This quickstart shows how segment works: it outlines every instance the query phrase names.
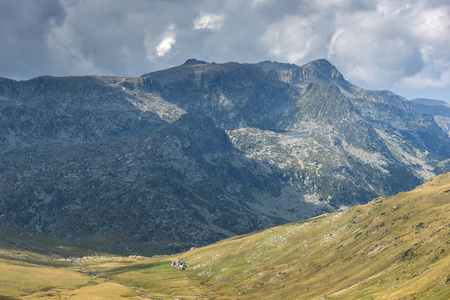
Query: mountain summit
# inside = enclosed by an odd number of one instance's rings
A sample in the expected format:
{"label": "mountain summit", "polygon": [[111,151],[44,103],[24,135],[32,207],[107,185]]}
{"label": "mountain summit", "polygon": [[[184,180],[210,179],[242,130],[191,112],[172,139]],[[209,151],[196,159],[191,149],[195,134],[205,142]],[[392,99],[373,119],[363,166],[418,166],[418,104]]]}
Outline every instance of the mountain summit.
{"label": "mountain summit", "polygon": [[302,66],[272,62],[252,64],[229,63],[219,64],[192,59],[182,65],[133,78],[102,76],[58,77],[43,76],[25,82],[0,78],[0,232],[2,243],[15,244],[18,237],[27,237],[27,246],[44,242],[92,247],[99,250],[126,254],[135,253],[152,254],[173,252],[213,242],[220,239],[365,203],[376,197],[387,196],[410,189],[439,173],[450,171],[450,139],[439,116],[418,112],[412,104],[391,92],[365,90],[348,82],[330,62],[318,60]]}
{"label": "mountain summit", "polygon": [[[389,195],[413,187],[421,182],[449,168],[450,142],[437,119],[430,115],[418,113],[404,98],[387,91],[368,91],[356,86],[345,80],[342,74],[327,60],[321,59],[302,66],[268,61],[255,64],[240,64],[236,63],[184,65],[144,75],[162,82],[162,96],[168,101],[186,110],[208,115],[218,126],[226,129],[235,146],[245,152],[248,157],[276,165],[295,187],[317,201],[330,201],[334,207],[367,201],[376,196]],[[304,133],[302,138],[293,138],[297,133]],[[293,134],[282,134],[290,130]]]}
{"label": "mountain summit", "polygon": [[342,88],[350,90],[355,87],[344,79],[343,75],[339,72],[335,66],[325,59],[318,59],[300,67],[293,64],[289,64],[266,61],[256,65],[269,72],[274,72],[279,79],[290,84],[300,87],[307,87],[307,85],[321,82],[332,83]]}
{"label": "mountain summit", "polygon": [[182,65],[194,65],[205,64],[209,64],[205,61],[203,61],[195,59],[189,59]]}
{"label": "mountain summit", "polygon": [[348,85],[349,83],[345,80],[343,76],[337,69],[337,68],[328,61],[324,59],[320,59],[312,62],[304,66],[303,67],[303,80],[309,82],[323,82],[334,83],[338,85]]}

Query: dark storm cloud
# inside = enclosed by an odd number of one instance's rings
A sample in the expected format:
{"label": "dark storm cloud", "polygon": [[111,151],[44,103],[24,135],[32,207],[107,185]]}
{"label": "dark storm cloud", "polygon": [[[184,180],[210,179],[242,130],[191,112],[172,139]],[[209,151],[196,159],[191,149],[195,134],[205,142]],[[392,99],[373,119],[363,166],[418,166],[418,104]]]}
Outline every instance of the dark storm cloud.
{"label": "dark storm cloud", "polygon": [[27,0],[19,1],[0,1],[0,75],[16,78],[27,77],[37,75],[46,68],[45,64],[48,56],[46,45],[43,41],[45,35],[48,31],[52,22],[59,25],[63,21],[65,14],[64,10],[58,0],[45,0],[39,1]]}
{"label": "dark storm cloud", "polygon": [[124,76],[134,76],[183,63],[188,57],[218,62],[232,61],[245,62],[255,62],[268,59],[299,64],[303,64],[318,58],[327,58],[339,68],[349,80],[367,87],[396,89],[402,91],[413,88],[449,89],[450,83],[450,5],[447,1],[412,0],[408,1],[368,0],[320,0],[314,1],[282,0],[171,1],[145,0],[84,0],[36,1],[35,0],[0,1],[0,76],[22,79],[45,74],[58,75],[105,74]]}

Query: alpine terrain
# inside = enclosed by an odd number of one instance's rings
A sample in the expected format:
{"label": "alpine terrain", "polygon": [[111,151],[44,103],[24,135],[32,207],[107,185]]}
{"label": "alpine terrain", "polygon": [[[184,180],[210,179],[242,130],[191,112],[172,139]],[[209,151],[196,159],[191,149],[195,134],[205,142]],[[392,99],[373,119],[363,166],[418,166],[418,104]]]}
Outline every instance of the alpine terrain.
{"label": "alpine terrain", "polygon": [[183,65],[133,78],[100,76],[58,77],[45,76],[25,81],[0,78],[0,244],[10,247],[61,250],[60,245],[73,246],[112,253],[149,255],[176,252],[211,243],[221,239],[366,203],[375,197],[384,197],[408,190],[438,174],[450,171],[450,139],[444,117],[417,109],[417,105],[387,91],[368,91],[353,85],[327,60],[318,60],[302,66],[267,61],[255,64],[224,63],[218,64],[191,59]]}
{"label": "alpine terrain", "polygon": [[409,102],[413,107],[416,111],[425,113],[430,114],[434,116],[436,122],[443,128],[446,133],[450,136],[450,104],[440,100],[436,100],[423,98],[417,98],[409,101]]}
{"label": "alpine terrain", "polygon": [[[344,212],[328,213],[307,220],[291,223],[257,232],[227,239],[211,245],[170,256],[156,256],[149,258],[138,256],[125,257],[93,254],[82,257],[64,257],[14,249],[0,249],[0,296],[4,299],[59,299],[63,298],[86,299],[306,299],[449,299],[450,295],[450,201],[450,172],[427,181],[416,189],[387,198],[377,198],[367,204],[353,207]],[[181,271],[170,266],[173,259],[179,259],[187,263],[187,269]],[[76,253],[77,249],[65,247],[66,252]]]}
{"label": "alpine terrain", "polygon": [[301,191],[305,198],[312,203],[325,202],[336,208],[366,202],[377,196],[385,196],[409,189],[437,174],[450,170],[450,142],[447,129],[441,121],[439,127],[432,115],[417,111],[414,106],[403,98],[388,91],[371,91],[360,88],[345,80],[342,74],[329,62],[322,59],[310,63],[302,67],[269,61],[256,64],[211,64],[196,60],[188,60],[183,66],[144,75],[156,79],[161,83],[163,98],[185,110],[199,112],[212,118],[217,126],[225,128],[234,145],[250,158],[269,163],[277,168],[295,189]]}

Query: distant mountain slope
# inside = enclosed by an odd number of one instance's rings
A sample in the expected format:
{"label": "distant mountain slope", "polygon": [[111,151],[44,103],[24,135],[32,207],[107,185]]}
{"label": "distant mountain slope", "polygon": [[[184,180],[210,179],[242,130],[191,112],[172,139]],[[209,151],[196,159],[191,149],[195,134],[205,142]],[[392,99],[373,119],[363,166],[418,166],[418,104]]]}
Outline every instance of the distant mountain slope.
{"label": "distant mountain slope", "polygon": [[244,156],[235,149],[223,129],[216,128],[213,122],[206,116],[186,112],[161,98],[159,83],[148,78],[78,77],[56,78],[44,77],[22,82],[2,79],[3,100],[0,104],[0,211],[2,242],[15,241],[15,236],[26,236],[31,245],[49,239],[56,243],[82,245],[111,252],[151,254],[174,252],[213,242],[223,238],[307,217],[331,210],[326,204],[310,204],[302,200],[302,195],[290,187],[270,165],[254,161]]}
{"label": "distant mountain slope", "polygon": [[416,99],[410,100],[409,103],[415,110],[421,112],[435,116],[440,116],[448,118],[450,118],[450,104],[440,100],[426,99],[422,98],[418,98]]}
{"label": "distant mountain slope", "polygon": [[164,123],[156,114],[137,109],[129,100],[130,95],[123,91],[125,85],[132,90],[125,90],[132,94],[133,85],[147,95],[157,92],[158,86],[150,79],[125,79],[106,77],[68,77],[56,78],[47,76],[37,78],[27,81],[14,81],[0,78],[0,94],[3,99],[0,103],[0,147],[11,147],[48,141],[73,143],[94,141],[102,139],[111,139],[116,137],[153,131]]}
{"label": "distant mountain slope", "polygon": [[177,105],[185,110],[205,114],[214,120],[217,126],[227,129],[233,129],[250,126],[255,127],[277,128],[284,120],[289,111],[295,104],[295,97],[298,93],[297,89],[291,87],[287,84],[277,80],[260,69],[248,64],[229,63],[221,64],[210,64],[202,61],[188,60],[184,65],[144,75],[144,78],[153,78],[162,84],[162,97],[168,101]]}
{"label": "distant mountain slope", "polygon": [[225,63],[217,64],[189,59],[184,65],[134,78],[102,76],[58,77],[45,76],[26,81],[0,79],[0,231],[12,242],[19,236],[38,239],[49,239],[56,243],[86,245],[111,252],[152,254],[173,252],[208,243],[227,237],[367,202],[374,198],[408,190],[436,174],[450,170],[450,139],[436,123],[432,115],[417,112],[405,99],[386,91],[367,91],[348,82],[332,64],[325,60],[318,60],[302,66],[269,62],[254,64]]}
{"label": "distant mountain slope", "polygon": [[[450,201],[450,173],[432,179],[412,191],[386,198],[377,198],[368,204],[354,207],[344,212],[326,214],[307,220],[288,224],[245,235],[227,239],[211,245],[175,255],[147,258],[139,256],[117,257],[106,255],[96,255],[62,258],[55,255],[43,255],[16,249],[0,249],[0,268],[5,271],[0,278],[0,295],[8,299],[28,296],[45,298],[68,297],[88,298],[105,297],[119,299],[141,298],[174,299],[390,299],[422,299],[445,300],[450,298]],[[183,272],[171,267],[171,260],[176,258],[186,262],[188,266]],[[64,247],[61,251],[76,253],[76,248]]]}
{"label": "distant mountain slope", "polygon": [[440,100],[436,100],[423,98],[417,98],[409,101],[409,102],[416,111],[428,114],[433,115],[437,124],[445,131],[449,137],[450,135],[450,104]]}
{"label": "distant mountain slope", "polygon": [[[200,112],[212,118],[217,125],[226,129],[236,147],[245,152],[248,157],[275,164],[294,187],[312,201],[324,201],[336,207],[366,202],[376,196],[385,196],[409,189],[436,174],[450,170],[450,139],[430,115],[416,112],[403,98],[387,91],[369,91],[358,87],[345,80],[342,74],[328,61],[321,59],[302,66],[267,61],[256,64],[210,64],[203,61],[189,60],[183,65],[143,76],[158,79],[161,84],[162,94],[165,99],[188,111]],[[306,137],[294,138],[280,134],[274,138],[273,133],[284,131],[309,132]]]}
{"label": "distant mountain slope", "polygon": [[[107,267],[98,273],[122,284],[138,285],[152,296],[153,292],[159,296],[181,297],[190,295],[196,286],[209,288],[210,297],[249,299],[432,299],[448,299],[450,295],[450,246],[450,172],[431,180],[409,192],[399,194],[386,199],[378,198],[366,205],[354,207],[345,212],[324,215],[308,220],[285,225],[230,239],[174,256],[188,263],[188,271],[174,272],[170,267],[170,257],[161,257],[147,260],[122,269]],[[170,280],[162,280],[170,276],[178,282],[177,293],[171,287]],[[179,283],[186,280],[185,286]]]}
{"label": "distant mountain slope", "polygon": [[416,104],[420,104],[430,106],[441,106],[450,107],[450,103],[449,105],[447,102],[440,100],[431,99],[425,98],[414,98],[416,99],[412,99],[409,101]]}

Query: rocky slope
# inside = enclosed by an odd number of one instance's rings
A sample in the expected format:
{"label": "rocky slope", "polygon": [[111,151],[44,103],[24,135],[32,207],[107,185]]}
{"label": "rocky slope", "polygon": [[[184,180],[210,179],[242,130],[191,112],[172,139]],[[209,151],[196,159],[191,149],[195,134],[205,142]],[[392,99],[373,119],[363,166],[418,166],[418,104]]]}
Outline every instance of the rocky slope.
{"label": "rocky slope", "polygon": [[[102,298],[119,299],[308,299],[450,299],[450,234],[449,215],[450,173],[436,177],[411,191],[386,198],[378,198],[365,205],[353,207],[344,212],[332,213],[224,240],[217,243],[174,255],[153,257],[131,256],[125,257],[93,254],[83,257],[63,257],[0,247],[0,269],[4,271],[0,279],[0,297],[18,299]],[[171,261],[175,257],[187,263],[188,267],[183,272],[171,267]],[[76,253],[77,249],[66,247],[67,252]]]}
{"label": "rocky slope", "polygon": [[303,201],[300,193],[291,188],[272,166],[249,159],[234,148],[223,129],[218,129],[208,117],[193,113],[188,113],[161,98],[159,84],[150,78],[127,78],[95,77],[60,78],[42,77],[24,83],[2,79],[1,125],[0,206],[1,233],[7,237],[1,241],[15,243],[17,236],[27,237],[29,244],[46,242],[72,244],[111,252],[152,254],[172,252],[213,242],[223,238],[318,214],[332,209],[325,204],[315,205]]}
{"label": "rocky slope", "polygon": [[161,84],[162,94],[165,99],[188,111],[200,112],[211,117],[217,125],[226,128],[235,146],[244,152],[248,157],[275,164],[294,187],[304,193],[306,198],[313,202],[325,201],[336,207],[366,202],[376,196],[384,196],[412,188],[420,182],[449,169],[450,140],[431,115],[419,113],[403,98],[387,91],[371,91],[362,89],[348,82],[338,70],[326,60],[318,60],[301,67],[290,64],[275,63],[269,61],[256,64],[210,64],[202,61],[189,60],[183,66],[144,75],[158,80]]}
{"label": "rocky slope", "polygon": [[423,98],[417,98],[409,101],[409,103],[416,111],[427,114],[433,115],[437,124],[450,136],[450,104],[440,100],[427,99]]}
{"label": "rocky slope", "polygon": [[[365,205],[354,207],[345,212],[326,214],[309,220],[287,224],[238,238],[231,238],[209,246],[183,253],[176,256],[189,264],[188,275],[171,272],[169,257],[161,257],[132,265],[139,275],[124,272],[119,274],[107,270],[98,273],[108,276],[120,283],[125,284],[130,280],[150,292],[157,291],[160,297],[174,297],[191,295],[192,287],[205,286],[209,288],[211,297],[249,299],[438,299],[448,299],[450,295],[450,257],[449,252],[450,236],[449,215],[450,172],[432,179],[413,190],[387,198],[378,198]],[[184,278],[188,282],[175,293],[167,280],[160,280],[169,276]]]}
{"label": "rocky slope", "polygon": [[290,110],[295,104],[295,98],[298,94],[297,90],[289,85],[274,78],[262,70],[251,65],[234,63],[218,64],[211,64],[201,61],[189,60],[181,66],[144,75],[144,78],[155,78],[161,85],[163,98],[186,110],[205,114],[214,120],[218,126],[227,129],[234,129],[244,127],[256,127],[277,128],[283,123]]}
{"label": "rocky slope", "polygon": [[418,112],[403,98],[386,91],[367,91],[351,84],[326,60],[314,61],[304,66],[267,62],[256,64],[217,64],[189,59],[184,65],[134,78],[92,76],[55,78],[46,76],[26,81],[17,81],[0,78],[0,211],[2,242],[16,243],[15,235],[26,237],[30,243],[73,243],[111,252],[152,254],[175,251],[212,242],[222,238],[316,215],[410,189],[424,180],[450,169],[450,139],[431,115]]}

